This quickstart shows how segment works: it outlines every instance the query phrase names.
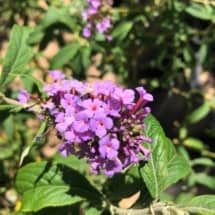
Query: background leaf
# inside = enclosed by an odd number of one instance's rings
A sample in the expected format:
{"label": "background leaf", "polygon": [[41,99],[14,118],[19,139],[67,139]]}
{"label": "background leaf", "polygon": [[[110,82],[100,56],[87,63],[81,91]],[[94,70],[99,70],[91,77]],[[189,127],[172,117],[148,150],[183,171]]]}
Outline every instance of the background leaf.
{"label": "background leaf", "polygon": [[[16,25],[12,28],[12,30],[10,36],[10,40],[9,45],[3,65],[3,68],[0,81],[0,86],[1,86],[10,78],[7,76],[11,74],[9,73],[14,73],[18,74],[22,72],[24,69],[27,63],[29,62],[33,55],[32,53],[32,49],[27,43],[31,29],[32,28],[27,27],[23,27]],[[12,80],[15,77],[11,77]]]}
{"label": "background leaf", "polygon": [[210,106],[206,103],[203,104],[192,112],[190,113],[186,119],[187,123],[192,124],[199,122],[201,120],[209,114],[210,110]]}
{"label": "background leaf", "polygon": [[121,41],[126,38],[128,34],[132,28],[133,24],[132,22],[124,22],[122,23],[121,23],[117,26],[115,28],[112,33],[112,36],[113,38],[119,40],[117,41]]}
{"label": "background leaf", "polygon": [[80,46],[78,43],[71,43],[73,44],[69,44],[65,46],[55,55],[51,61],[51,68],[62,68],[62,66],[69,62],[69,60],[73,59],[78,52],[79,52]]}
{"label": "background leaf", "polygon": [[205,4],[192,3],[189,7],[187,7],[185,11],[189,14],[193,16],[194,17],[205,20],[210,20],[214,18],[214,11],[212,6]]}

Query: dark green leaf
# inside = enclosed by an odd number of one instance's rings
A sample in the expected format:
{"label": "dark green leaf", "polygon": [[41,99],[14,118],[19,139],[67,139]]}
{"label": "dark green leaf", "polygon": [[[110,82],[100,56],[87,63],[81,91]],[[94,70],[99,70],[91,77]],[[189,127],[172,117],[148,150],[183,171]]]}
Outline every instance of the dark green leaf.
{"label": "dark green leaf", "polygon": [[62,68],[63,64],[64,65],[74,58],[79,51],[80,47],[80,45],[76,43],[71,43],[73,44],[69,44],[65,46],[55,55],[51,61],[51,68]]}

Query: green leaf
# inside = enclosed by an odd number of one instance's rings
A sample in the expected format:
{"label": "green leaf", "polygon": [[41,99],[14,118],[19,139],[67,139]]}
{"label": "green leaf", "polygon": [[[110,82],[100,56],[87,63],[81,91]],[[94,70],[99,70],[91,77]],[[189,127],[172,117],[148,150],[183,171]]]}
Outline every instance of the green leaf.
{"label": "green leaf", "polygon": [[175,183],[180,179],[186,176],[190,171],[190,166],[187,160],[183,157],[177,154],[175,148],[169,139],[165,136],[164,132],[159,123],[151,114],[145,120],[146,128],[144,132],[146,136],[151,137],[153,142],[147,147],[151,150],[151,154],[150,158],[146,164],[141,170],[142,176],[145,183],[149,191],[153,198],[158,199],[161,192],[169,186]]}
{"label": "green leaf", "polygon": [[37,146],[40,141],[38,141],[38,137],[40,139],[43,134],[44,133],[47,126],[48,119],[46,118],[42,123],[34,139],[31,144],[24,149],[21,155],[19,163],[19,166],[21,166],[26,156],[28,156],[28,155],[32,149],[36,144]]}
{"label": "green leaf", "polygon": [[202,215],[215,215],[215,195],[201,195],[203,196],[199,196],[195,197],[189,202],[184,206],[179,206],[186,211],[190,211],[188,212]]}
{"label": "green leaf", "polygon": [[115,27],[112,33],[112,35],[113,39],[117,39],[115,40],[121,41],[126,38],[128,34],[132,28],[133,27],[133,23],[131,22],[124,22],[122,23],[121,23]]}
{"label": "green leaf", "polygon": [[63,68],[61,67],[70,61],[70,60],[74,58],[79,51],[80,49],[80,45],[76,43],[71,43],[73,44],[69,44],[65,46],[55,55],[51,61],[51,68]]}
{"label": "green leaf", "polygon": [[198,122],[208,115],[210,111],[210,106],[206,103],[203,104],[192,112],[192,114],[191,112],[187,118],[186,117],[186,122],[190,124],[193,124]]}
{"label": "green leaf", "polygon": [[[88,181],[85,177],[76,171],[63,165],[49,162],[42,162],[38,163],[32,163],[25,166],[19,170],[16,179],[16,186],[18,191],[23,194],[23,203],[22,209],[27,212],[36,211],[46,207],[53,206],[64,206],[72,204],[84,198],[90,201],[99,203],[101,200],[101,195]],[[28,196],[34,196],[34,199],[31,197]],[[31,202],[31,198],[34,200]]]}
{"label": "green leaf", "polygon": [[214,10],[212,6],[205,4],[192,3],[190,6],[185,9],[186,12],[192,16],[200,19],[206,20],[210,20],[214,19]]}
{"label": "green leaf", "polygon": [[196,138],[188,137],[190,138],[185,139],[183,143],[184,145],[196,150],[203,150],[205,148],[204,143],[200,140]]}
{"label": "green leaf", "polygon": [[65,165],[78,171],[81,173],[82,173],[86,172],[89,167],[86,162],[85,160],[81,159],[80,160],[77,156],[71,155],[70,155],[67,157],[63,157],[60,153],[56,153],[53,159],[54,159],[55,162],[61,164]]}
{"label": "green leaf", "polygon": [[0,111],[5,110],[10,110],[14,108],[15,107],[19,107],[15,105],[5,104],[0,104]]}
{"label": "green leaf", "polygon": [[92,52],[91,47],[90,47],[85,46],[81,48],[81,55],[82,63],[85,69],[90,65],[90,60],[91,50]]}
{"label": "green leaf", "polygon": [[203,43],[200,48],[199,53],[199,59],[201,64],[203,64],[205,62],[208,52],[208,45],[204,43]]}
{"label": "green leaf", "polygon": [[31,189],[25,192],[23,196],[23,203],[22,211],[27,212],[31,212],[31,211],[35,212],[40,210],[46,207],[54,207],[67,205],[71,205],[81,201],[83,199],[77,196],[72,196],[66,193],[69,191],[69,186],[49,185],[51,186],[43,186]]}
{"label": "green leaf", "polygon": [[95,208],[88,208],[90,209],[86,209],[86,215],[100,215],[101,213],[101,211],[100,211]]}
{"label": "green leaf", "polygon": [[14,73],[18,74],[22,72],[28,62],[29,62],[33,55],[32,53],[32,49],[27,43],[31,29],[27,27],[22,27],[15,25],[12,29],[10,36],[10,40],[9,45],[3,65],[3,68],[0,80],[0,86],[3,86],[8,80],[8,79],[11,80],[11,76],[10,79],[9,79],[8,75],[12,73]]}
{"label": "green leaf", "polygon": [[209,176],[204,173],[193,173],[189,178],[189,183],[188,181],[189,186],[193,186],[196,183],[203,185],[213,190],[215,189],[215,178],[213,176]]}
{"label": "green leaf", "polygon": [[191,200],[194,196],[194,194],[186,192],[180,192],[180,193],[175,200],[175,203],[179,204],[183,204],[186,203]]}
{"label": "green leaf", "polygon": [[193,160],[192,161],[192,165],[201,165],[210,167],[214,167],[215,163],[212,159],[208,158],[207,158],[201,157],[203,158],[197,158]]}

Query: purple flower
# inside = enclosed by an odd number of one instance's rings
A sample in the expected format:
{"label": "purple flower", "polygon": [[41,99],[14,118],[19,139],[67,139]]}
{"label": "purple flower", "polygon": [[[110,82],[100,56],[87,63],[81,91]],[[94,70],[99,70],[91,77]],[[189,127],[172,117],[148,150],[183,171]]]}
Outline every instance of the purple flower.
{"label": "purple flower", "polygon": [[54,81],[58,81],[59,80],[64,79],[65,76],[61,71],[57,70],[50,70],[49,73],[51,77],[52,77]]}
{"label": "purple flower", "polygon": [[113,122],[111,118],[107,117],[103,114],[100,112],[95,115],[95,117],[90,120],[90,129],[95,132],[95,134],[99,137],[101,137],[105,135],[108,131],[110,129],[113,127]]}
{"label": "purple flower", "polygon": [[44,85],[43,89],[47,94],[48,96],[52,96],[58,92],[61,88],[61,85],[58,83],[54,83],[52,84],[48,84]]}
{"label": "purple flower", "polygon": [[68,142],[64,142],[66,143],[61,144],[59,148],[60,153],[65,157],[66,157],[71,154],[74,154],[75,153],[75,149],[74,149],[73,145]]}
{"label": "purple flower", "polygon": [[60,82],[56,82],[43,86],[48,95],[47,101],[43,101],[42,105],[42,113],[45,118],[49,115],[59,135],[64,142],[60,148],[61,153],[65,156],[73,154],[81,158],[85,158],[91,166],[93,172],[97,174],[101,172],[108,176],[111,176],[122,171],[125,168],[140,161],[149,159],[150,151],[142,146],[142,142],[151,143],[151,138],[142,135],[142,131],[145,129],[144,120],[151,109],[146,104],[154,99],[152,95],[145,91],[143,87],[136,88],[139,95],[136,100],[133,89],[124,89],[109,82],[98,82],[93,85],[86,84],[76,80],[66,80],[57,73],[59,72],[53,72],[53,76],[57,79],[62,78]]}
{"label": "purple flower", "polygon": [[91,36],[91,29],[88,27],[86,27],[84,28],[82,33],[85,38],[90,38]]}
{"label": "purple flower", "polygon": [[84,112],[86,113],[88,117],[92,117],[93,116],[97,113],[100,112],[104,112],[104,109],[105,105],[101,100],[97,99],[91,100],[93,99],[86,99],[88,100],[84,100],[80,105],[84,108],[85,108]]}
{"label": "purple flower", "polygon": [[111,27],[111,22],[110,18],[104,18],[104,19],[97,23],[96,27],[98,31],[99,32],[103,34],[104,33]]}
{"label": "purple flower", "polygon": [[115,117],[119,117],[120,116],[121,104],[119,101],[113,98],[109,98],[107,101],[107,106],[106,110],[108,114]]}
{"label": "purple flower", "polygon": [[21,90],[18,94],[18,96],[17,97],[19,102],[23,104],[27,103],[30,99],[30,94],[25,90]]}
{"label": "purple flower", "polygon": [[134,91],[129,89],[124,90],[121,88],[117,88],[119,89],[116,89],[114,93],[114,97],[119,100],[125,105],[128,105],[133,103],[135,96]]}
{"label": "purple flower", "polygon": [[97,9],[101,4],[101,1],[99,0],[92,0],[90,1],[89,1],[92,6]]}
{"label": "purple flower", "polygon": [[79,112],[76,116],[76,119],[73,124],[73,127],[76,132],[82,133],[88,131],[89,127],[88,119],[87,114],[83,112]]}
{"label": "purple flower", "polygon": [[117,157],[118,153],[119,146],[120,144],[118,140],[116,139],[111,139],[108,135],[104,137],[99,141],[99,151],[101,155],[103,158],[107,158],[111,160],[115,159]]}
{"label": "purple flower", "polygon": [[113,2],[110,0],[104,1],[106,0],[87,0],[87,5],[85,9],[83,10],[81,14],[83,19],[86,23],[85,27],[83,29],[82,33],[83,37],[88,38],[90,38],[93,32],[97,31],[102,34],[104,35],[107,40],[107,41],[111,41],[112,39],[108,32],[112,26],[111,25],[111,20],[110,15],[108,8],[110,8],[111,7]]}
{"label": "purple flower", "polygon": [[123,168],[123,166],[120,160],[120,159],[117,158],[113,160],[108,160],[103,164],[104,174],[109,177],[113,176],[114,174],[122,172]]}
{"label": "purple flower", "polygon": [[144,99],[144,101],[150,102],[153,101],[153,96],[151,94],[147,93],[143,87],[137,87],[136,89],[139,94],[140,97]]}
{"label": "purple flower", "polygon": [[67,109],[68,108],[73,108],[74,110],[76,103],[77,97],[71,94],[65,94],[61,100],[60,99],[60,104],[61,104],[63,108]]}
{"label": "purple flower", "polygon": [[49,101],[43,104],[42,103],[42,107],[45,109],[52,110],[55,108],[55,104],[53,102]]}
{"label": "purple flower", "polygon": [[64,135],[65,138],[68,142],[73,143],[77,140],[77,136],[74,131],[75,130],[69,129],[71,130],[66,131]]}

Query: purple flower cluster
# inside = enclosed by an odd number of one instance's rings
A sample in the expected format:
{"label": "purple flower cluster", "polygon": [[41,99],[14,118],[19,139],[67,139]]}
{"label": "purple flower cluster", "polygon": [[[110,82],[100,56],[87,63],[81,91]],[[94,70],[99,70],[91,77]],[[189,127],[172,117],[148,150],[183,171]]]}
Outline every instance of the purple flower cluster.
{"label": "purple flower cluster", "polygon": [[107,40],[111,40],[112,38],[109,34],[112,24],[111,23],[111,19],[109,15],[110,8],[112,5],[112,0],[86,0],[87,2],[87,8],[82,12],[82,16],[83,20],[87,23],[82,32],[84,37],[86,38],[90,38],[92,34],[93,31],[97,31],[105,36]]}
{"label": "purple flower cluster", "polygon": [[[85,158],[91,166],[92,172],[96,174],[101,172],[108,176],[111,176],[122,171],[122,170],[130,165],[149,158],[150,151],[143,147],[142,143],[145,142],[151,143],[151,139],[143,135],[143,131],[145,127],[143,120],[151,110],[146,106],[148,102],[154,101],[152,95],[146,92],[143,87],[138,87],[134,90],[130,89],[125,89],[115,85],[108,81],[104,82],[98,82],[92,85],[75,80],[67,80],[61,71],[55,70],[49,72],[53,82],[44,85],[44,90],[49,98],[36,100],[41,102],[41,110],[40,117],[49,116],[52,120],[53,124],[57,131],[59,137],[63,141],[59,149],[63,156],[67,156],[72,153],[80,158]],[[18,100],[25,105],[31,99],[35,99],[26,90],[22,90],[18,95]]]}
{"label": "purple flower cluster", "polygon": [[53,82],[44,86],[44,90],[48,96],[47,102],[42,103],[43,113],[49,115],[52,119],[59,136],[63,141],[60,147],[61,154],[67,157],[70,153],[76,155],[80,158],[86,158],[91,167],[93,173],[97,174],[101,172],[108,176],[111,176],[122,171],[126,167],[141,160],[147,160],[151,151],[143,147],[142,142],[151,142],[150,138],[143,135],[142,132],[145,126],[143,120],[151,110],[145,105],[153,100],[152,95],[146,92],[143,87],[139,87],[135,90],[123,88],[115,85],[110,82],[98,82],[92,85],[74,80],[68,80],[64,79],[64,75],[59,71],[51,71],[50,75],[52,76]]}

